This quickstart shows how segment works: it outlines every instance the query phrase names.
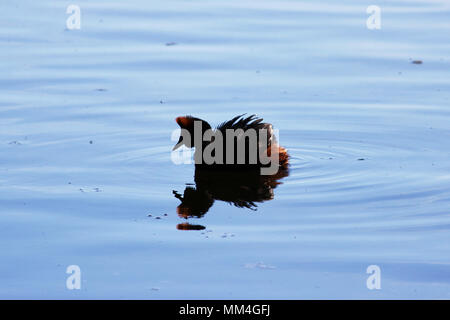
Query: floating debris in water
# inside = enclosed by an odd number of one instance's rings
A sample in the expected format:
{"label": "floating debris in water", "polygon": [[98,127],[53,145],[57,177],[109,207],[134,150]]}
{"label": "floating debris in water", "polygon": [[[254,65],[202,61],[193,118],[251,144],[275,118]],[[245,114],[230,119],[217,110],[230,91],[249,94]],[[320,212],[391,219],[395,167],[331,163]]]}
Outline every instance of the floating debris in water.
{"label": "floating debris in water", "polygon": [[274,269],[277,267],[269,265],[268,265],[262,262],[257,262],[259,263],[248,263],[244,265],[245,268],[252,269],[258,268],[261,269]]}
{"label": "floating debris in water", "polygon": [[234,234],[230,233],[225,233],[220,236],[223,238],[232,237],[236,236]]}
{"label": "floating debris in water", "polygon": [[161,289],[158,287],[152,287],[151,290],[154,291],[158,291]]}
{"label": "floating debris in water", "polygon": [[[168,215],[169,214],[165,213],[161,216],[156,216],[153,218],[160,220],[158,219],[162,219],[162,216],[167,217]],[[147,214],[147,217],[153,217],[153,215],[151,214]]]}
{"label": "floating debris in water", "polygon": [[94,90],[96,91],[101,92],[105,92],[108,90],[104,88],[98,88],[96,89]]}
{"label": "floating debris in water", "polygon": [[[98,188],[99,187],[93,188],[89,188],[85,187],[87,188],[79,188],[79,191],[84,193],[88,192],[86,193],[95,192],[102,192],[102,189]],[[72,182],[68,182],[69,185],[72,185]]]}
{"label": "floating debris in water", "polygon": [[18,141],[12,141],[8,143],[11,145],[22,145],[22,143]]}
{"label": "floating debris in water", "polygon": [[175,42],[168,42],[164,45],[169,46],[173,46],[179,44]]}
{"label": "floating debris in water", "polygon": [[360,161],[364,161],[366,159],[364,158],[360,158],[356,160]]}
{"label": "floating debris in water", "polygon": [[421,60],[413,60],[412,63],[415,64],[421,64],[424,62]]}
{"label": "floating debris in water", "polygon": [[89,144],[93,144],[93,141],[91,140],[90,139]]}

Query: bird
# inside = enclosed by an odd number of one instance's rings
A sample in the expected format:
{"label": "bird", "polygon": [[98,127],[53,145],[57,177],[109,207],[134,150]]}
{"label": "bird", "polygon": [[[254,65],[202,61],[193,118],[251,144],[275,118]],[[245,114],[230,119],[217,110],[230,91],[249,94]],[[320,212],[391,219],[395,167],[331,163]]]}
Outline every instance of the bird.
{"label": "bird", "polygon": [[[289,162],[289,156],[286,148],[280,146],[277,141],[274,134],[272,124],[263,122],[263,119],[253,114],[248,116],[242,114],[234,117],[230,120],[223,122],[214,129],[204,120],[189,115],[177,117],[175,120],[182,130],[178,141],[173,150],[177,149],[183,145],[188,148],[195,148],[194,157],[196,170],[220,170],[245,171],[260,170],[261,174],[270,175],[276,175],[279,170],[288,170]],[[263,168],[270,168],[275,170],[262,171]]]}

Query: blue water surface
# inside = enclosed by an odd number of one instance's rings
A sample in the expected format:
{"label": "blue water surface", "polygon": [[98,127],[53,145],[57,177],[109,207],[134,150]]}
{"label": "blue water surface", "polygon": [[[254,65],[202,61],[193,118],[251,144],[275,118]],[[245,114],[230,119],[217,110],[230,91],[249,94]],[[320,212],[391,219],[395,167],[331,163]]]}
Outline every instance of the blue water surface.
{"label": "blue water surface", "polygon": [[[19,0],[2,3],[0,13],[0,287],[0,298],[65,299],[345,299],[449,299],[450,293],[450,3],[444,0],[384,1],[365,3],[355,0],[333,1],[249,0],[92,1]],[[216,124],[242,113],[258,114],[279,130],[279,141],[291,154],[290,172],[273,191],[273,199],[258,203],[255,211],[216,200],[203,217],[186,219],[190,223],[206,227],[202,230],[178,230],[176,226],[186,221],[176,213],[179,202],[172,191],[182,193],[188,184],[194,184],[194,165],[172,163],[172,132],[178,127],[173,118],[188,113]],[[81,268],[81,290],[70,290],[66,287],[67,267],[74,264]],[[368,30],[366,7],[372,4],[381,7],[381,29]],[[368,290],[366,268],[375,264],[381,269],[381,289]],[[66,8],[72,3],[81,9],[81,29],[68,29]]]}

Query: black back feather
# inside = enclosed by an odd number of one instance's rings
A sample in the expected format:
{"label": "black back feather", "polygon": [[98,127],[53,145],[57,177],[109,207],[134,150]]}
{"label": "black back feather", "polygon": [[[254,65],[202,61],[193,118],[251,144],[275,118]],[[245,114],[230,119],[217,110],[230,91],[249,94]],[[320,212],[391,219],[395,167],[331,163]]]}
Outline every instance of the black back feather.
{"label": "black back feather", "polygon": [[241,129],[245,130],[250,129],[258,130],[263,129],[267,130],[267,147],[271,147],[272,143],[276,141],[273,132],[272,125],[268,123],[264,123],[262,118],[260,118],[253,114],[247,117],[243,117],[247,114],[242,114],[235,117],[228,121],[221,123],[217,128],[217,130],[221,131],[224,137],[227,129],[231,129],[235,130],[237,129]]}
{"label": "black back feather", "polygon": [[227,129],[241,129],[245,130],[251,128],[258,130],[257,129],[263,128],[264,123],[260,123],[264,120],[261,118],[259,118],[255,115],[254,114],[247,117],[242,117],[246,114],[242,114],[235,117],[228,121],[224,122],[217,127],[217,129],[223,132]]}

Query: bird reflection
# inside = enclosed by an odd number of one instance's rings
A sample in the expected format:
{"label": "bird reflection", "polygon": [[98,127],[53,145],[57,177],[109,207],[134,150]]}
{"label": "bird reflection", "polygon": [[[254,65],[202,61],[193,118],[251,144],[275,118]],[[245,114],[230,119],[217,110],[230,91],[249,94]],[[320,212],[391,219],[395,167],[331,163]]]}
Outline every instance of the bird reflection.
{"label": "bird reflection", "polygon": [[[245,208],[256,211],[257,203],[274,199],[274,189],[281,183],[280,180],[288,175],[288,168],[281,169],[274,175],[261,175],[259,170],[247,171],[222,171],[204,170],[196,169],[195,174],[195,185],[188,185],[182,194],[174,190],[173,193],[175,197],[181,201],[177,209],[178,215],[182,218],[200,218],[204,216],[213,205],[216,200],[223,201],[240,208]],[[182,230],[202,230],[206,228],[202,225],[186,223],[177,224],[177,229]]]}

